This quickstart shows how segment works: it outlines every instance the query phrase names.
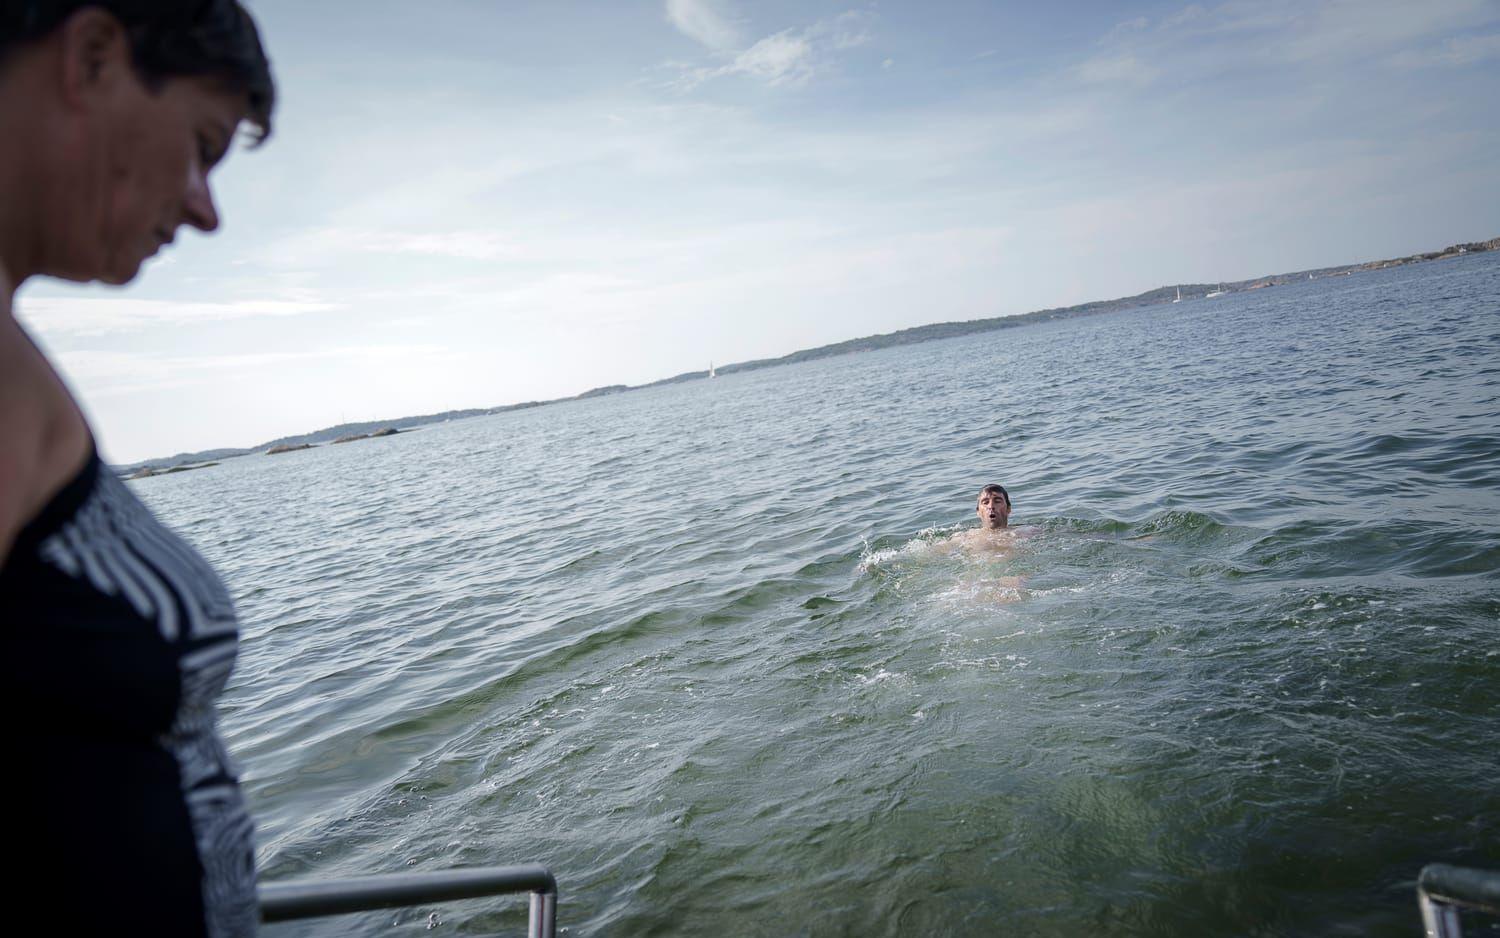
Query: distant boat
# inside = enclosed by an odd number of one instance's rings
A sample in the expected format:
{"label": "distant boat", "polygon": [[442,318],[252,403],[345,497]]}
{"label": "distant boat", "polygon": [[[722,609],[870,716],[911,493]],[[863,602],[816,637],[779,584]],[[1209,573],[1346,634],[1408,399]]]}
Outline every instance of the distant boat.
{"label": "distant boat", "polygon": [[1219,289],[1205,294],[1205,298],[1213,298],[1224,295],[1229,291],[1224,289],[1222,283]]}
{"label": "distant boat", "polygon": [[711,361],[708,371],[708,378],[712,379],[716,377],[716,371],[714,366]]}
{"label": "distant boat", "polygon": [[1181,290],[1179,285],[1176,292],[1176,298],[1171,302],[1176,303],[1180,303],[1182,300]]}

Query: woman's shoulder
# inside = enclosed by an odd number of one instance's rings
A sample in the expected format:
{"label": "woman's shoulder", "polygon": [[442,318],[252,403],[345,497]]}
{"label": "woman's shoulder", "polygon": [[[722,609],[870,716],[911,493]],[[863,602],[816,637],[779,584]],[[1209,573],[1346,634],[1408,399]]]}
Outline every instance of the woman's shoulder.
{"label": "woman's shoulder", "polygon": [[93,462],[95,452],[87,424],[60,379],[9,313],[0,318],[0,439],[5,443],[0,448],[0,564],[7,557],[17,535],[52,499]]}

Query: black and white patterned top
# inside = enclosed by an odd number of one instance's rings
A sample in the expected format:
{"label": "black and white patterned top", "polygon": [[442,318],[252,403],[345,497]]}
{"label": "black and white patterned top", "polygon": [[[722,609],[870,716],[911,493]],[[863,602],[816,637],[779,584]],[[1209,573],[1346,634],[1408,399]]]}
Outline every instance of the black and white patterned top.
{"label": "black and white patterned top", "polygon": [[8,780],[23,800],[7,807],[20,824],[22,866],[30,866],[38,885],[76,882],[78,903],[52,912],[49,930],[107,933],[193,934],[221,938],[254,934],[257,920],[252,830],[234,767],[215,729],[215,701],[229,679],[237,651],[236,616],[226,589],[206,562],[167,528],[95,457],[21,533],[0,574],[0,635],[6,646],[0,665],[20,737],[15,753],[22,756],[21,778]]}

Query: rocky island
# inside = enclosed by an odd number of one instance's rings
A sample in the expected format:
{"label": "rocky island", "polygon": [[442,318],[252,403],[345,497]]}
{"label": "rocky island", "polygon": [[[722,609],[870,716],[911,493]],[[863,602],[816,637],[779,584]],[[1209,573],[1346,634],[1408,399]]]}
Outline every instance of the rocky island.
{"label": "rocky island", "polygon": [[144,466],[123,477],[129,480],[142,479],[206,468],[218,465],[218,462],[211,461],[197,464],[179,464],[164,469]]}
{"label": "rocky island", "polygon": [[351,442],[359,440],[383,437],[394,435],[401,431],[393,427],[385,427],[369,433],[362,434],[358,433],[344,435],[337,438],[332,441],[333,444],[339,444]]}

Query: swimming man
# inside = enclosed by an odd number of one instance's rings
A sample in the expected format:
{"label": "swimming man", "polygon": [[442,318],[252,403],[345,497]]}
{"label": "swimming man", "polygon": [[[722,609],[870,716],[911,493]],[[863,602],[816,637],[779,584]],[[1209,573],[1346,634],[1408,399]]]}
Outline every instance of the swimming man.
{"label": "swimming man", "polygon": [[1009,494],[1002,485],[990,484],[982,488],[977,498],[976,511],[980,523],[979,528],[962,531],[952,536],[947,542],[946,550],[958,550],[1008,553],[1017,537],[1025,537],[1034,532],[1030,528],[1014,529],[1009,528],[1008,521],[1012,508]]}
{"label": "swimming man", "polygon": [[[956,533],[938,549],[944,553],[963,552],[976,559],[987,558],[986,563],[1009,557],[1014,549],[1016,538],[1029,536],[1034,529],[1009,529],[1008,522],[1012,507],[1009,494],[1002,485],[990,484],[982,488],[977,498],[976,511],[980,524],[979,528]],[[1025,577],[1012,575],[997,576],[998,570],[987,565],[970,588],[976,598],[1004,602],[1012,602],[1024,597]]]}

